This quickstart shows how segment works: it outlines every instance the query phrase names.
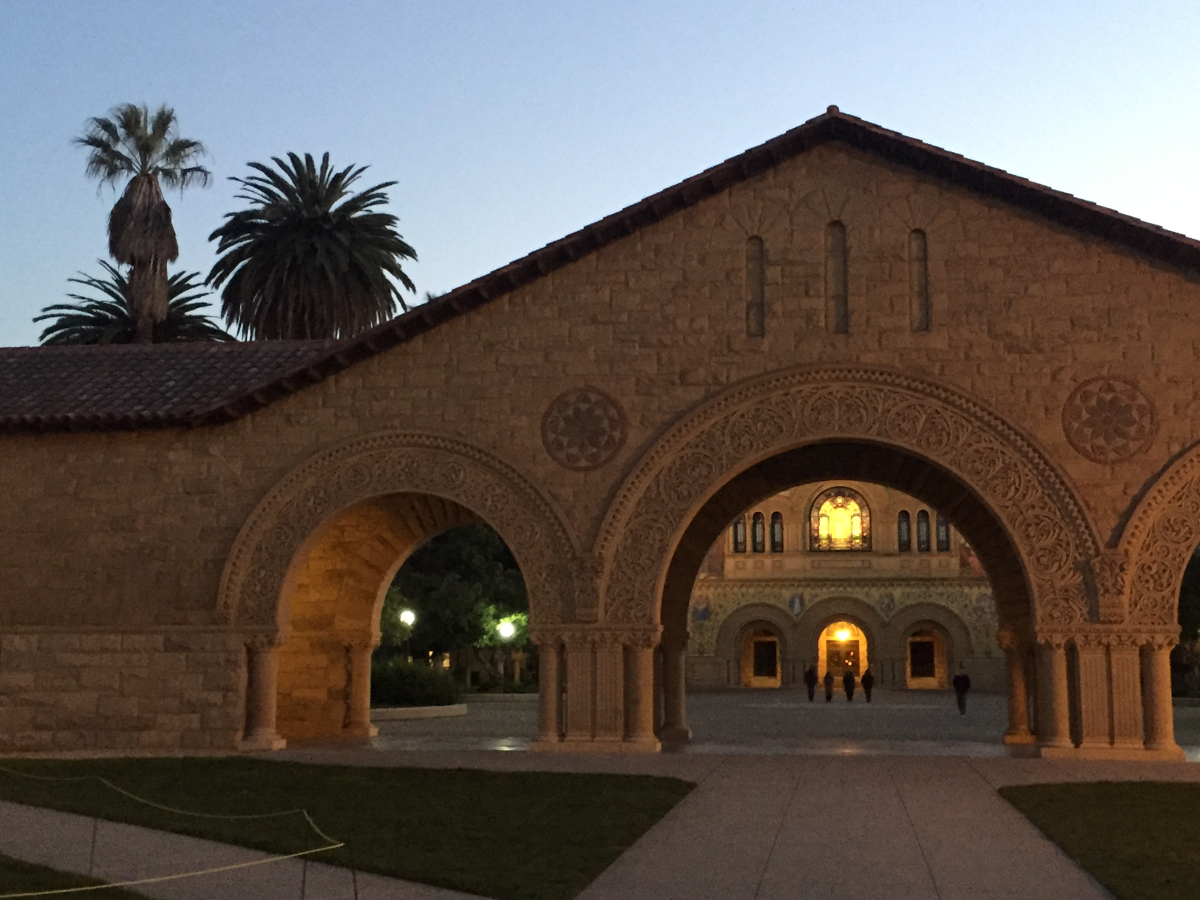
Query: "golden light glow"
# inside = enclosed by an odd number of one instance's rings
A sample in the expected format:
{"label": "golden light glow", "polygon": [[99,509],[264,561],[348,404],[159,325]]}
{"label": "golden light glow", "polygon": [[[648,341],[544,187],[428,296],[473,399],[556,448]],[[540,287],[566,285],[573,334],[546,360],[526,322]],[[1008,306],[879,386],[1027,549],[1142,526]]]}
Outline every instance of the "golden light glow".
{"label": "golden light glow", "polygon": [[840,642],[845,642],[849,640],[851,636],[851,632],[845,628],[835,631],[835,638]]}
{"label": "golden light glow", "polygon": [[847,497],[835,497],[823,503],[818,512],[818,539],[822,545],[834,549],[850,549],[862,545],[863,531],[861,509],[856,501]]}

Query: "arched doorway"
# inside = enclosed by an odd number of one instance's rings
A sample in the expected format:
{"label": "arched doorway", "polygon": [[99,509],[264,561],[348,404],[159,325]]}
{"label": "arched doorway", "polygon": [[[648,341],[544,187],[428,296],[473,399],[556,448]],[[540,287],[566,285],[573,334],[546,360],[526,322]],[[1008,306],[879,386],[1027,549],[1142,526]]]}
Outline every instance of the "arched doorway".
{"label": "arched doorway", "polygon": [[[893,486],[943,514],[963,533],[988,576],[1004,646],[1011,735],[1029,734],[1027,659],[1033,656],[1038,697],[1036,729],[1043,752],[1122,755],[1135,749],[1177,755],[1178,749],[1163,743],[1155,714],[1134,730],[1141,709],[1170,710],[1158,676],[1140,681],[1125,652],[1106,636],[1096,609],[1110,604],[1108,571],[1095,532],[1072,490],[1044,455],[1007,423],[949,388],[891,373],[840,369],[798,371],[771,375],[739,385],[699,407],[649,450],[613,503],[597,546],[608,551],[605,614],[607,623],[662,623],[665,727],[686,726],[679,663],[687,639],[686,616],[691,589],[704,556],[718,535],[743,511],[789,485],[825,479],[847,479]],[[1090,710],[1072,729],[1071,708],[1082,704]],[[1153,670],[1170,671],[1156,656]]]}
{"label": "arched doorway", "polygon": [[753,688],[777,688],[781,686],[783,666],[781,636],[767,623],[756,623],[745,630],[741,640],[740,673],[742,686]]}
{"label": "arched doorway", "polygon": [[869,668],[869,652],[866,634],[856,623],[847,619],[840,619],[829,624],[821,633],[817,641],[818,673],[831,672],[838,678],[848,671],[858,678]]}
{"label": "arched doorway", "polygon": [[[239,534],[222,578],[221,603],[242,627],[260,631],[248,642],[244,747],[250,749],[282,747],[286,739],[361,738],[370,735],[370,658],[379,637],[378,622],[383,595],[402,562],[417,546],[442,530],[484,520],[501,536],[518,562],[528,588],[531,627],[542,627],[572,617],[576,596],[570,562],[577,554],[556,510],[509,467],[476,448],[443,439],[388,433],[353,440],[317,455],[290,473],[262,500]],[[552,696],[562,690],[561,644],[554,644],[541,657],[541,680]],[[538,714],[547,718],[541,730],[556,734],[561,728],[557,705]]]}

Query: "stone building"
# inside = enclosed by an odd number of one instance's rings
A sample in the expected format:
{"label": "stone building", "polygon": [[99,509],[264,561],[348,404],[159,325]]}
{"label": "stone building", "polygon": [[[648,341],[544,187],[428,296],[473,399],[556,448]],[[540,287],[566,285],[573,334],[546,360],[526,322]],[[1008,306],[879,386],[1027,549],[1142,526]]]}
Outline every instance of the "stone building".
{"label": "stone building", "polygon": [[808,665],[840,675],[849,667],[857,676],[869,668],[880,686],[918,689],[946,688],[959,664],[966,665],[976,689],[1005,690],[1003,652],[997,640],[998,622],[990,584],[973,551],[948,519],[910,495],[880,485],[858,482],[817,482],[782,491],[737,517],[705,558],[692,593],[688,623],[687,683],[689,687],[774,687],[799,684]]}
{"label": "stone building", "polygon": [[1200,534],[1200,402],[1193,373],[1200,340],[1200,243],[859,120],[833,109],[795,129],[567,236],[350,341],[0,350],[0,752],[263,749],[310,738],[360,740],[371,733],[368,668],[385,588],[409,552],[441,529],[484,519],[509,543],[529,588],[531,633],[540,646],[539,749],[655,751],[661,737],[686,734],[684,694],[692,591],[706,554],[737,515],[796,485],[877,483],[948,516],[988,574],[1005,666],[1010,741],[1036,740],[1045,756],[1181,758],[1173,733],[1168,654],[1177,637],[1178,585]]}

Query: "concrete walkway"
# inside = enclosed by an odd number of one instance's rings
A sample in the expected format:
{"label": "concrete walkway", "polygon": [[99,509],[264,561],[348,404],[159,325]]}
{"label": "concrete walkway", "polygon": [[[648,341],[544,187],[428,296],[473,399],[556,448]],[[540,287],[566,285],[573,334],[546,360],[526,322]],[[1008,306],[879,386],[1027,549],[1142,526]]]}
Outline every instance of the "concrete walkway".
{"label": "concrete walkway", "polygon": [[[1018,900],[1097,900],[1110,896],[995,793],[1004,784],[1093,780],[1155,780],[1200,781],[1200,766],[1188,764],[1098,763],[963,757],[678,754],[601,756],[566,754],[384,751],[367,748],[289,750],[268,758],[355,765],[642,773],[679,776],[699,783],[696,789],[581,893],[580,900],[769,900],[854,897],[858,900]],[[0,803],[0,854],[114,881],[265,859],[264,853],[77,816]],[[352,875],[345,869],[292,860],[136,888],[140,893],[164,900],[294,900],[330,900],[353,897]],[[466,895],[371,875],[358,874],[358,896],[364,900],[462,900]]]}

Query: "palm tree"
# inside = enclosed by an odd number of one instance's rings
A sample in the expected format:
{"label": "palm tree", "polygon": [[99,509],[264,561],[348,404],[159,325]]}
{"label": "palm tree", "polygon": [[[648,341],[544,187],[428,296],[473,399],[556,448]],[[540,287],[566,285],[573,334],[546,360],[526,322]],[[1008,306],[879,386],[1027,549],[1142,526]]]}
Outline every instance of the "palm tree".
{"label": "palm tree", "polygon": [[373,210],[389,201],[385,189],[397,182],[385,182],[356,194],[349,190],[367,168],[350,166],[335,173],[325,153],[318,171],[312,156],[288,153],[288,162],[273,157],[276,170],[254,161],[248,165],[259,174],[233,179],[243,190],[236,197],[252,204],[251,208],[226,215],[227,221],[209,236],[218,241],[218,258],[206,282],[222,289],[222,316],[244,336],[253,339],[348,338],[394,316],[397,305],[408,310],[400,289],[415,290],[400,261],[416,259],[416,253],[396,231],[397,217]]}
{"label": "palm tree", "polygon": [[[76,345],[133,343],[138,341],[138,322],[133,310],[129,278],[118,269],[101,259],[99,264],[107,270],[107,277],[101,278],[80,273],[80,277],[67,280],[99,292],[100,297],[72,293],[67,295],[79,303],[48,305],[34,321],[51,320],[39,338],[43,345]],[[152,339],[155,343],[194,341],[232,341],[233,337],[219,327],[200,310],[207,306],[208,293],[201,291],[200,272],[178,272],[168,278],[168,299],[166,316],[153,324]]]}
{"label": "palm tree", "polygon": [[196,181],[207,185],[211,172],[195,163],[206,152],[199,142],[179,137],[175,112],[165,104],[151,115],[146,105],[124,104],[111,110],[108,118],[91,118],[84,133],[74,142],[89,149],[86,174],[114,187],[128,176],[129,182],[110,214],[108,226],[109,252],[117,262],[130,265],[129,299],[136,324],[136,340],[147,343],[153,339],[154,325],[167,315],[168,299],[167,263],[177,259],[179,251],[169,207],[163,197],[160,182],[181,189]]}

